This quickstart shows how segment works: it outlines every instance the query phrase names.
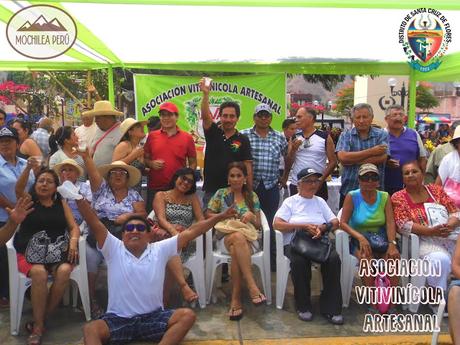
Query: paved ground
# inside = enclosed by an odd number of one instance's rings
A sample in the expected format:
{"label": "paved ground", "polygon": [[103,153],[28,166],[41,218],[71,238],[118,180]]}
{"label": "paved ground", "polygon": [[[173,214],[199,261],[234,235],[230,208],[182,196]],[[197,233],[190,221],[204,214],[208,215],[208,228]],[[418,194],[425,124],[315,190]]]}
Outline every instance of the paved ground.
{"label": "paved ground", "polygon": [[[240,322],[229,321],[226,315],[228,308],[230,290],[228,283],[217,291],[217,303],[209,305],[204,310],[196,309],[198,320],[188,335],[184,344],[191,345],[223,345],[227,344],[236,345],[262,345],[283,344],[287,345],[366,344],[393,344],[397,345],[422,344],[429,344],[431,340],[431,334],[420,334],[404,335],[384,334],[376,336],[363,333],[362,328],[366,308],[352,302],[349,308],[344,310],[345,326],[333,326],[319,315],[318,304],[318,298],[314,297],[315,315],[314,321],[308,323],[298,320],[294,311],[293,293],[291,283],[289,283],[283,310],[276,309],[274,305],[255,307],[249,304],[248,296],[245,296],[244,317]],[[83,343],[81,329],[84,323],[84,316],[82,311],[68,307],[61,307],[50,319],[47,326],[48,331],[43,340],[43,345],[79,345]],[[31,319],[31,310],[30,303],[26,302],[24,308],[20,335],[16,337],[9,334],[9,310],[0,310],[0,345],[12,345],[25,344],[26,336],[24,328],[24,322]],[[439,344],[451,344],[450,338],[447,334],[447,319],[443,319],[442,332]],[[313,292],[318,292],[318,286],[314,284]],[[421,312],[429,312],[423,308]]]}

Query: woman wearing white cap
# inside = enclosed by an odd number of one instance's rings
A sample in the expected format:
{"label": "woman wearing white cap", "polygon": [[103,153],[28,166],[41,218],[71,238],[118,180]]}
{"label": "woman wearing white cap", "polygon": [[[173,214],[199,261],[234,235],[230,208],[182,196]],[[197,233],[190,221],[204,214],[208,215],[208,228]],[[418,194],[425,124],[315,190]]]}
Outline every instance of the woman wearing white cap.
{"label": "woman wearing white cap", "polygon": [[[122,137],[119,144],[115,148],[112,157],[112,161],[121,161],[138,169],[142,174],[145,166],[144,163],[144,151],[142,142],[145,137],[144,128],[144,122],[138,121],[132,118],[127,118],[120,124],[120,130],[122,133]],[[134,187],[140,194],[141,188],[141,181]]]}
{"label": "woman wearing white cap", "polygon": [[[137,215],[143,217],[147,216],[143,199],[138,192],[132,188],[139,183],[141,176],[139,170],[121,161],[116,161],[109,164],[100,165],[97,169],[93,160],[86,151],[79,153],[83,158],[87,171],[93,196],[92,205],[99,218],[113,235],[117,236],[121,236],[121,225],[131,216]],[[88,279],[92,309],[92,314],[93,318],[99,317],[103,312],[96,302],[95,297],[95,285],[99,266],[103,260],[102,254],[96,248],[95,240],[91,233],[91,228],[88,236],[87,257]]]}
{"label": "woman wearing white cap", "polygon": [[[84,198],[90,202],[92,201],[92,194],[89,186],[87,183],[79,181],[79,177],[84,176],[84,171],[82,167],[73,159],[66,159],[54,166],[53,170],[58,174],[61,184],[66,181],[70,181],[79,188],[80,194],[84,196]],[[78,225],[82,223],[83,219],[80,213],[76,204],[75,200],[66,200]]]}
{"label": "woman wearing white cap", "polygon": [[[325,241],[328,237],[328,232],[338,228],[338,220],[329,207],[324,199],[315,195],[320,184],[322,173],[311,168],[304,168],[298,172],[296,177],[298,182],[298,193],[284,200],[274,217],[274,228],[282,232],[283,238],[284,254],[290,259],[291,277],[293,283],[295,302],[298,318],[303,321],[310,321],[314,318],[311,300],[311,271],[312,261],[311,257],[301,253],[291,245],[294,235],[299,236],[307,234],[314,240]],[[324,287],[320,297],[320,310],[324,317],[332,324],[340,325],[344,322],[342,314],[342,299],[340,281],[340,260],[336,251],[332,248],[327,256],[322,260],[321,267],[322,278]],[[311,255],[316,258],[316,255]]]}

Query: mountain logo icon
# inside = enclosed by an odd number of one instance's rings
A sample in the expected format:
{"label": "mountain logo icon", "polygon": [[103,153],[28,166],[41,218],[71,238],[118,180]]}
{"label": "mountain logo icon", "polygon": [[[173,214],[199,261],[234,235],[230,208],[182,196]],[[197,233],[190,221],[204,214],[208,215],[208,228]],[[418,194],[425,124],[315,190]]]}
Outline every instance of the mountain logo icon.
{"label": "mountain logo icon", "polygon": [[29,58],[42,60],[53,59],[67,52],[75,44],[77,37],[77,26],[75,21],[70,14],[60,8],[50,5],[34,5],[24,8],[13,14],[9,20],[7,26],[7,39],[11,47],[18,53]]}
{"label": "mountain logo icon", "polygon": [[27,31],[31,32],[38,31],[67,31],[57,18],[53,18],[51,21],[47,21],[45,17],[41,14],[31,25],[29,21],[27,21],[16,31]]}

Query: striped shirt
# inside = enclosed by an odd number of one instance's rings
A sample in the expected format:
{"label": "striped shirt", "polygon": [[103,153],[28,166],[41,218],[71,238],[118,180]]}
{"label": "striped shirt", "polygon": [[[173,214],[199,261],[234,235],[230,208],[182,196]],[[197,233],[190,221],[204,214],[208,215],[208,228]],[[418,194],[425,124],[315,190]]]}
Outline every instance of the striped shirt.
{"label": "striped shirt", "polygon": [[[342,133],[339,138],[336,148],[336,152],[344,151],[347,152],[357,152],[369,149],[377,145],[388,145],[389,140],[387,131],[373,127],[370,128],[369,134],[366,139],[361,139],[355,127]],[[358,177],[358,171],[361,164],[355,164],[351,165],[344,165],[341,177],[342,187],[341,185],[340,194],[345,195],[350,191],[359,188]],[[384,174],[384,164],[379,164],[378,166],[380,174],[380,188],[383,188]],[[387,146],[387,155],[389,155],[389,149]]]}
{"label": "striped shirt", "polygon": [[253,188],[256,189],[259,183],[263,181],[265,189],[273,188],[278,182],[279,176],[279,167],[281,157],[285,155],[287,151],[287,142],[284,136],[280,133],[270,128],[267,137],[260,137],[256,132],[254,127],[240,131],[240,133],[247,136],[249,138],[253,160]]}

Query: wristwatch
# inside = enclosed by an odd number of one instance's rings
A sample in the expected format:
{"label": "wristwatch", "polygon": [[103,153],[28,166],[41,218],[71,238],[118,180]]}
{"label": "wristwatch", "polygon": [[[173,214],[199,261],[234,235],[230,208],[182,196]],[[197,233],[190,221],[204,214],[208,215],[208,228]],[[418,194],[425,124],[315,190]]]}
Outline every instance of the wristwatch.
{"label": "wristwatch", "polygon": [[324,223],[325,227],[325,232],[328,232],[332,230],[333,224],[330,222],[326,222],[328,223]]}
{"label": "wristwatch", "polygon": [[389,242],[395,245],[397,245],[397,244],[396,240],[393,240],[389,241]]}

